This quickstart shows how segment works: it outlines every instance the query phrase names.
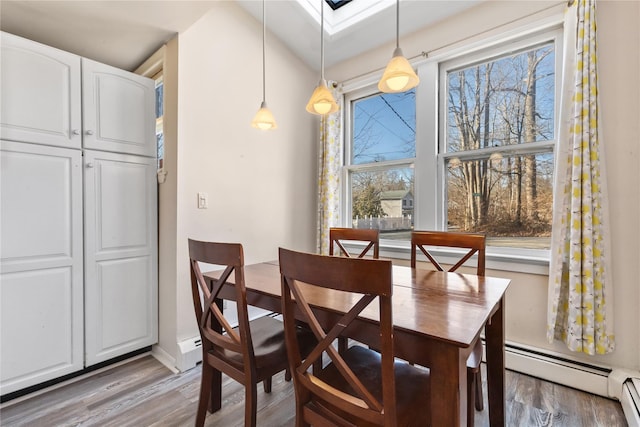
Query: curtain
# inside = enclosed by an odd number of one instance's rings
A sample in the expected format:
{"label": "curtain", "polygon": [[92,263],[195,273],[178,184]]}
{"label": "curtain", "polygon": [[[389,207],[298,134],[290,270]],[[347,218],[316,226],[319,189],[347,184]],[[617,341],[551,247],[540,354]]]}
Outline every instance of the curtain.
{"label": "curtain", "polygon": [[563,341],[570,350],[591,355],[608,353],[614,350],[612,288],[609,258],[608,227],[604,155],[601,136],[597,81],[595,0],[577,0],[567,10],[565,16],[565,37],[561,105],[556,156],[556,166],[549,288],[547,336],[550,343],[555,339]]}
{"label": "curtain", "polygon": [[319,199],[318,203],[317,242],[318,252],[324,255],[328,254],[329,242],[329,228],[340,225],[340,179],[342,163],[343,144],[342,129],[342,119],[343,99],[341,90],[334,88],[335,83],[330,81],[327,85],[332,88],[332,93],[339,107],[338,111],[332,114],[321,116],[318,167],[319,174],[318,179],[318,189]]}

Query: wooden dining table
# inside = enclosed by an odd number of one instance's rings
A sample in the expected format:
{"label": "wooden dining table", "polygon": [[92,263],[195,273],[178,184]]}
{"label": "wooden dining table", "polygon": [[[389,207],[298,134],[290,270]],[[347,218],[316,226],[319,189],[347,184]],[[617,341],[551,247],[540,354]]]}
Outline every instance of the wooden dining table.
{"label": "wooden dining table", "polygon": [[[466,361],[481,333],[485,330],[489,417],[491,426],[505,426],[505,391],[504,298],[510,279],[436,271],[393,265],[393,297],[394,351],[397,357],[430,369],[431,381],[431,426],[464,426],[467,421],[467,384]],[[281,278],[277,261],[245,265],[245,278],[248,304],[275,312],[281,312]],[[309,300],[310,304],[329,325],[350,309],[357,296],[349,297],[328,289],[321,289]],[[378,331],[378,306],[371,304],[347,331],[350,337],[360,342],[374,346]],[[221,290],[220,298],[234,300],[233,288],[229,285]],[[209,272],[204,275],[207,280],[216,280],[221,272]],[[214,399],[220,399],[220,392],[213,392]],[[219,378],[215,387],[220,390]],[[219,402],[211,402],[218,407]]]}

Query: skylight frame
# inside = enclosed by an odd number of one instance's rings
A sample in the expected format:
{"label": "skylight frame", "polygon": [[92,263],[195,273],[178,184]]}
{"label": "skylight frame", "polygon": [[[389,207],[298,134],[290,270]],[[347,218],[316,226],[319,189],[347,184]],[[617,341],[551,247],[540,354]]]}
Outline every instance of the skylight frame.
{"label": "skylight frame", "polygon": [[336,10],[345,5],[350,3],[353,0],[325,0],[326,3],[330,6],[332,10]]}

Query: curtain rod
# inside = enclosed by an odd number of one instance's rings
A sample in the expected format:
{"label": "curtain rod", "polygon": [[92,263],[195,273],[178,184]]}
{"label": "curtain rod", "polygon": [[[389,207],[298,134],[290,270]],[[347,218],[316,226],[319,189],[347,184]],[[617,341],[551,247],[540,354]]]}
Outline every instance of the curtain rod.
{"label": "curtain rod", "polygon": [[[430,50],[421,52],[417,55],[407,58],[410,62],[420,58],[427,58],[434,52],[454,45],[506,26],[535,15],[556,7],[560,4],[564,3],[564,0],[542,9],[495,26],[480,32],[476,33],[455,41],[451,42]],[[349,78],[347,81],[355,80],[384,70],[384,67]],[[334,87],[343,83],[344,82],[333,83]],[[575,2],[575,0],[569,0],[569,6]]]}
{"label": "curtain rod", "polygon": [[[512,20],[495,26],[488,29],[465,37],[461,39],[457,40],[427,51],[423,51],[419,54],[408,59],[412,60],[417,59],[421,57],[427,58],[430,54],[438,50],[443,49],[478,36],[495,30],[535,15],[558,6],[561,2],[552,5],[524,16],[519,17]],[[569,7],[576,0],[569,0]]]}

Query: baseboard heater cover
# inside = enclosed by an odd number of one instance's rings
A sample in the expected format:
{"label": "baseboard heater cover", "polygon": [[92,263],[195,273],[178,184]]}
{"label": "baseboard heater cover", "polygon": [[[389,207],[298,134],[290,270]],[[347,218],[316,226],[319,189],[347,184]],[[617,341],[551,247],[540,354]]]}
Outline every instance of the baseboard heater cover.
{"label": "baseboard heater cover", "polygon": [[608,393],[608,378],[612,370],[607,368],[575,361],[544,351],[506,342],[505,349],[505,364],[508,369],[567,386],[605,397],[611,397]]}
{"label": "baseboard heater cover", "polygon": [[620,401],[626,418],[628,423],[629,427],[640,427],[640,378],[629,378],[624,383],[622,389],[622,394]]}
{"label": "baseboard heater cover", "polygon": [[200,336],[196,336],[182,341],[178,343],[178,354],[176,360],[176,368],[181,372],[183,372],[193,368],[202,361],[202,342]]}

